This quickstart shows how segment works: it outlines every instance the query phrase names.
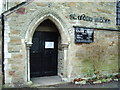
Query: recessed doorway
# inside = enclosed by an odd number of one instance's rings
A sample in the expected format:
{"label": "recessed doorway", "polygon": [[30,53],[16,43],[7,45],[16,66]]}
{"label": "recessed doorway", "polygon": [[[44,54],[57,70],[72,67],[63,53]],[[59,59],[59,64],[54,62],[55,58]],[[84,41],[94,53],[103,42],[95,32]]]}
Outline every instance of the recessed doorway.
{"label": "recessed doorway", "polygon": [[[69,81],[70,79],[69,80],[70,74],[70,72],[68,72],[68,66],[69,62],[68,57],[68,50],[70,42],[70,38],[68,32],[65,27],[66,25],[60,20],[53,15],[51,14],[47,14],[49,15],[45,15],[37,20],[38,21],[34,20],[32,21],[27,31],[26,32],[25,39],[26,51],[27,49],[26,56],[26,68],[25,66],[26,72],[26,81],[29,83],[33,83],[31,82],[35,83],[31,80],[35,77],[36,78],[47,76],[58,76],[60,77],[62,81]],[[33,60],[35,63],[35,58],[31,59],[32,58],[31,54],[36,52],[37,53],[37,49],[40,50],[41,46],[35,49],[36,51],[32,50],[33,47],[37,45],[34,45],[34,41],[36,40],[33,40],[37,35],[35,35],[36,32],[43,33],[41,32],[46,33],[57,33],[57,39],[58,37],[57,42],[58,42],[57,45],[58,46],[57,49],[57,55],[56,53],[57,57],[57,62],[56,66],[57,65],[55,69],[55,74],[47,75],[46,75],[39,74],[44,72],[36,71],[40,67],[41,62],[40,61],[36,61],[39,63],[35,64],[34,65]],[[45,48],[53,48],[54,45],[52,41],[51,43],[50,41],[50,47],[49,46],[47,41],[46,44],[48,45],[44,46],[44,48],[47,47]],[[37,66],[34,68],[38,68],[37,69],[33,69],[33,71],[32,70],[32,65]],[[40,35],[39,36],[38,34],[39,39],[41,39]],[[40,42],[35,42],[38,43],[38,47]],[[44,41],[44,45],[45,45],[45,43]],[[31,73],[33,72],[33,74]]]}
{"label": "recessed doorway", "polygon": [[43,21],[38,27],[34,33],[33,37],[32,42],[33,43],[31,48],[30,51],[30,76],[31,78],[34,77],[52,76],[54,76],[58,74],[58,42],[59,34],[57,29],[53,22],[51,20],[47,19],[48,20]]}

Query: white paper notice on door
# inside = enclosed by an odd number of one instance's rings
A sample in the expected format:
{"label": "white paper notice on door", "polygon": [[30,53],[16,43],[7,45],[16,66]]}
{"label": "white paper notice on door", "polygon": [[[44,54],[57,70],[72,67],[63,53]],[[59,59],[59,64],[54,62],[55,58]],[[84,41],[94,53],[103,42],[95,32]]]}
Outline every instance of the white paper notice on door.
{"label": "white paper notice on door", "polygon": [[54,42],[52,42],[46,41],[45,44],[45,48],[54,48]]}

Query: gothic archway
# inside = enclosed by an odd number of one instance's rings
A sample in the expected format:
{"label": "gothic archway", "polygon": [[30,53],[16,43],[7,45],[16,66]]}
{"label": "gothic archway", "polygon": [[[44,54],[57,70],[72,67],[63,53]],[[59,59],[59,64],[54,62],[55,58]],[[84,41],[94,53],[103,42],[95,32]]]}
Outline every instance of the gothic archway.
{"label": "gothic archway", "polygon": [[28,27],[25,38],[26,50],[27,50],[26,57],[27,55],[26,63],[26,67],[27,75],[26,79],[27,77],[27,82],[31,81],[30,80],[30,48],[32,44],[32,40],[34,33],[36,29],[44,20],[48,19],[52,21],[56,26],[58,30],[59,34],[60,32],[61,42],[61,46],[63,50],[63,71],[62,76],[63,74],[62,78],[67,78],[67,66],[68,52],[68,48],[70,40],[69,33],[68,35],[67,29],[66,31],[64,25],[62,25],[61,20],[60,20],[53,15],[51,14],[45,14],[47,15],[43,15],[42,17],[37,18],[30,23],[32,24]]}

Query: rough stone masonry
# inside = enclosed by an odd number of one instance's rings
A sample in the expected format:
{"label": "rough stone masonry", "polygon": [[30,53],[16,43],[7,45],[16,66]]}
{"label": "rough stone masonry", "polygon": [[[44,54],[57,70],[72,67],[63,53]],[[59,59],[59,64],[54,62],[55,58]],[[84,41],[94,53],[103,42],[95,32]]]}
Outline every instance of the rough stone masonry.
{"label": "rough stone masonry", "polygon": [[[37,2],[33,1],[24,5],[5,13],[4,42],[4,71],[5,85],[10,87],[20,85],[26,85],[31,80],[29,75],[30,75],[29,69],[30,69],[29,63],[30,65],[29,50],[31,45],[32,47],[32,37],[37,27],[43,22],[47,19],[51,20],[57,27],[59,33],[61,37],[61,43],[59,44],[61,47],[58,54],[59,57],[58,60],[59,65],[58,66],[59,71],[58,74],[61,78],[63,80],[67,81],[71,81],[76,78],[89,78],[95,76],[103,77],[106,76],[118,74],[118,29],[116,25],[116,3],[114,2],[97,2],[99,3],[93,2],[55,2],[57,3],[51,2]],[[85,27],[94,29],[94,42],[90,43],[81,43],[77,44],[73,41],[75,41],[75,32],[74,34],[75,28],[72,26],[77,26],[87,28]],[[85,15],[90,18],[99,18],[95,22],[93,21],[91,22],[84,18],[80,20],[72,19],[71,19],[70,15],[77,15],[74,18],[78,17],[80,15]],[[99,21],[100,17],[102,17],[103,21],[108,22],[110,23],[103,23]],[[9,5],[13,5],[12,1]],[[60,61],[59,58],[60,58],[62,59]]]}

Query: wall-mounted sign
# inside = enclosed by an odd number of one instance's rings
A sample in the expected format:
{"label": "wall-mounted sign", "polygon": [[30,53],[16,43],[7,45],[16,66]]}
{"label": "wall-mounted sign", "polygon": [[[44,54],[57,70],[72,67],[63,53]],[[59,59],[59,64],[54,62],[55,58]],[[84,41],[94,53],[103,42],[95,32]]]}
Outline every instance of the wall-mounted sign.
{"label": "wall-mounted sign", "polygon": [[84,14],[80,15],[72,14],[70,14],[70,19],[73,20],[81,20],[91,22],[95,22],[102,23],[106,23],[110,24],[111,20],[104,17],[94,17],[88,16]]}
{"label": "wall-mounted sign", "polygon": [[47,42],[49,41],[45,42],[45,48],[54,48],[54,42]]}
{"label": "wall-mounted sign", "polygon": [[89,28],[79,27],[74,27],[75,29],[75,43],[90,43],[94,41],[94,30]]}

